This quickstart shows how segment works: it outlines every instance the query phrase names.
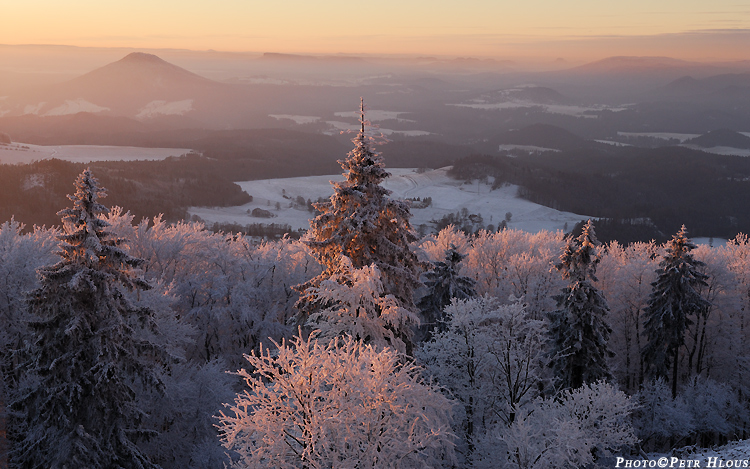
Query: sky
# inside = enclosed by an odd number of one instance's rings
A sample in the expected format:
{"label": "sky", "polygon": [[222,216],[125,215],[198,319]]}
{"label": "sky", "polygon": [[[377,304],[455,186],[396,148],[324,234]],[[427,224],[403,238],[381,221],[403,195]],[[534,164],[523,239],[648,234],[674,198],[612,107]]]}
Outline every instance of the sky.
{"label": "sky", "polygon": [[389,54],[491,57],[547,56],[576,60],[601,58],[614,55],[656,55],[699,60],[725,60],[750,59],[750,4],[739,0],[513,0],[382,0],[369,2],[334,0],[29,0],[0,0],[0,15],[4,19],[0,32],[0,44],[51,44],[98,47],[174,48],[178,49],[329,54]]}

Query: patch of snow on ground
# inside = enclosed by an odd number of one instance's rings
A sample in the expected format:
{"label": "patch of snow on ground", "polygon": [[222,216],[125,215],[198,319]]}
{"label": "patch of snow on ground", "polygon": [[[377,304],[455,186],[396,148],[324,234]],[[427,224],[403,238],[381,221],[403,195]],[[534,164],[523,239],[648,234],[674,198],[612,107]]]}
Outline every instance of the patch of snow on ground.
{"label": "patch of snow on ground", "polygon": [[152,118],[161,115],[183,115],[193,110],[193,99],[180,100],[182,101],[169,102],[161,100],[152,101],[142,108],[136,116],[138,118]]}
{"label": "patch of snow on ground", "polygon": [[289,115],[284,114],[282,115],[268,115],[277,120],[288,119],[293,121],[297,124],[307,124],[317,122],[321,118],[316,116],[311,116]]}
{"label": "patch of snow on ground", "polygon": [[[366,110],[366,119],[373,122],[388,120],[396,120],[400,122],[414,122],[416,121],[405,119],[397,117],[402,114],[408,114],[408,112],[403,112],[379,110]],[[346,111],[344,112],[334,112],[335,117],[353,118],[359,119],[359,111]]]}
{"label": "patch of snow on ground", "polygon": [[528,155],[533,154],[545,152],[559,152],[561,150],[542,147],[526,145],[504,144],[500,144],[498,151],[504,151],[518,153],[518,152],[528,154]]}
{"label": "patch of snow on ground", "polygon": [[552,114],[560,114],[588,118],[598,118],[597,112],[608,110],[614,112],[624,111],[627,108],[619,108],[604,106],[582,106],[570,105],[548,104],[541,104],[527,101],[517,100],[510,100],[512,101],[498,102],[499,103],[446,104],[450,106],[464,107],[476,109],[489,110],[518,109],[516,108],[537,108]]}
{"label": "patch of snow on ground", "polygon": [[[432,197],[432,205],[424,209],[413,209],[411,222],[415,229],[422,224],[430,226],[430,221],[465,208],[471,213],[482,215],[485,225],[491,224],[496,226],[504,219],[507,212],[511,212],[512,218],[507,227],[532,232],[562,230],[567,223],[569,230],[576,223],[589,217],[566,212],[562,212],[527,201],[517,197],[517,186],[508,185],[493,191],[490,185],[480,183],[464,184],[449,177],[445,168],[419,173],[409,168],[386,168],[392,175],[382,185],[392,191],[391,197],[399,199]],[[292,201],[299,196],[314,201],[320,197],[328,198],[334,193],[329,181],[343,181],[341,175],[248,181],[237,183],[253,198],[253,202],[241,206],[229,207],[190,207],[190,215],[197,215],[209,224],[216,222],[242,224],[265,223],[288,224],[294,229],[309,228],[309,219],[314,215],[306,209],[291,208]],[[270,211],[277,217],[269,219],[252,217],[250,213],[255,207]],[[280,204],[280,209],[276,210],[276,203]]]}
{"label": "patch of snow on ground", "polygon": [[[388,135],[397,134],[411,137],[431,135],[431,132],[419,130],[396,130],[383,128],[371,127],[367,134],[370,135],[378,135],[382,134],[388,136]],[[357,124],[352,124],[340,121],[326,121],[326,123],[334,128],[335,130],[323,132],[324,134],[331,135],[343,131],[357,132],[361,127]]]}
{"label": "patch of snow on ground", "polygon": [[58,116],[75,114],[82,112],[96,113],[111,110],[108,108],[97,105],[80,98],[75,100],[66,100],[64,104],[54,108],[44,114],[46,116]]}
{"label": "patch of snow on ground", "polygon": [[750,149],[740,149],[729,147],[720,146],[707,148],[702,147],[695,145],[680,145],[684,147],[713,154],[722,155],[731,155],[747,157],[750,156]]}
{"label": "patch of snow on ground", "polygon": [[594,140],[595,142],[616,146],[621,147],[628,146],[632,146],[632,145],[624,143],[607,140]]}
{"label": "patch of snow on ground", "polygon": [[725,246],[729,240],[722,238],[700,237],[702,238],[691,238],[694,244],[699,245],[708,245],[714,247]]}
{"label": "patch of snow on ground", "polygon": [[667,140],[675,139],[680,141],[681,143],[687,140],[701,136],[698,134],[671,133],[665,132],[619,132],[618,130],[617,134],[621,136],[628,137],[647,137],[660,139]]}
{"label": "patch of snow on ground", "polygon": [[35,105],[25,105],[23,113],[24,115],[29,114],[39,114],[39,113],[46,103],[45,102],[41,102]]}
{"label": "patch of snow on ground", "polygon": [[26,164],[34,161],[54,158],[72,162],[78,162],[87,163],[95,161],[126,161],[149,160],[162,160],[172,156],[180,156],[190,152],[190,149],[163,148],[149,148],[114,146],[80,145],[45,146],[15,143],[8,145],[0,145],[0,164]]}

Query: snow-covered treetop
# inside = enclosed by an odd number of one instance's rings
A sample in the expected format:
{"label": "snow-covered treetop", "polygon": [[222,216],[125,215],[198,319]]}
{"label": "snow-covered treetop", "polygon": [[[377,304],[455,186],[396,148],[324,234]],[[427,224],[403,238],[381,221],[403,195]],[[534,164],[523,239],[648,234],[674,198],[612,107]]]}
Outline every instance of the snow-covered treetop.
{"label": "snow-covered treetop", "polygon": [[[355,145],[354,149],[349,152],[345,160],[338,160],[345,172],[344,175],[348,183],[358,186],[374,185],[378,185],[386,178],[391,175],[383,169],[385,166],[380,153],[371,149],[371,145],[373,138],[367,135],[365,131],[366,125],[370,125],[370,122],[366,120],[363,100],[361,97],[359,116],[360,129],[356,136],[352,141]],[[389,195],[390,191],[383,189],[383,195]]]}
{"label": "snow-covered treetop", "polygon": [[98,179],[93,176],[91,170],[87,168],[77,178],[75,182],[76,192],[68,197],[73,203],[73,207],[58,211],[63,223],[63,233],[58,238],[61,242],[58,254],[63,258],[59,263],[48,268],[40,269],[40,273],[44,278],[55,279],[63,278],[71,282],[71,286],[77,287],[82,279],[81,271],[96,271],[118,281],[129,288],[149,289],[149,285],[135,274],[132,269],[139,266],[143,261],[129,255],[119,247],[126,240],[116,237],[106,229],[111,225],[102,217],[109,213],[109,209],[100,203],[98,199],[106,197],[106,190],[99,185]]}
{"label": "snow-covered treetop", "polygon": [[583,281],[585,280],[596,281],[595,273],[597,266],[600,261],[600,256],[596,248],[601,245],[596,236],[592,221],[589,219],[583,227],[581,235],[574,239],[569,240],[560,257],[560,261],[555,267],[561,272],[564,279],[569,279],[573,281]]}

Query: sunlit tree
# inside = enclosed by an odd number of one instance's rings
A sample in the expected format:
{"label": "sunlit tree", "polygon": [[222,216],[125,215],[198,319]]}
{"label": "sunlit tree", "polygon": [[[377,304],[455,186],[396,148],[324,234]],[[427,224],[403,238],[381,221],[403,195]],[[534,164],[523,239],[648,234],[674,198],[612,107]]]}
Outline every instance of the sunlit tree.
{"label": "sunlit tree", "polygon": [[[409,244],[417,239],[410,222],[411,213],[407,202],[388,198],[390,192],[380,184],[390,175],[385,170],[382,156],[371,149],[371,138],[366,133],[365,109],[362,103],[360,110],[360,129],[353,141],[355,146],[345,160],[339,162],[344,170],[345,181],[333,183],[334,192],[329,201],[315,205],[321,213],[312,220],[306,243],[323,268],[323,272],[312,280],[298,287],[302,292],[302,297],[298,305],[305,317],[323,305],[309,288],[319,286],[321,282],[334,276],[340,265],[340,259],[343,255],[349,258],[353,267],[358,268],[374,265],[379,269],[385,294],[393,295],[400,306],[415,311],[413,293],[419,282],[420,264]],[[400,339],[411,349],[410,332],[403,330]]]}

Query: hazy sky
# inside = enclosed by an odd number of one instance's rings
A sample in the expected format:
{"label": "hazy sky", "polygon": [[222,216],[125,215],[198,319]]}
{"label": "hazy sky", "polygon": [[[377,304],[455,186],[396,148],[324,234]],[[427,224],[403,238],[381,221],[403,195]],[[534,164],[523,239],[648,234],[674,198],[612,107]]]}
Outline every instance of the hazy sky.
{"label": "hazy sky", "polygon": [[717,59],[750,59],[750,3],[734,0],[526,0],[383,0],[366,2],[351,0],[104,0],[0,0],[0,14],[4,20],[0,35],[0,44],[63,44],[79,46],[206,49],[259,52],[421,54],[507,57],[522,56],[558,56],[570,59],[599,58],[614,55],[667,55],[684,58]]}

